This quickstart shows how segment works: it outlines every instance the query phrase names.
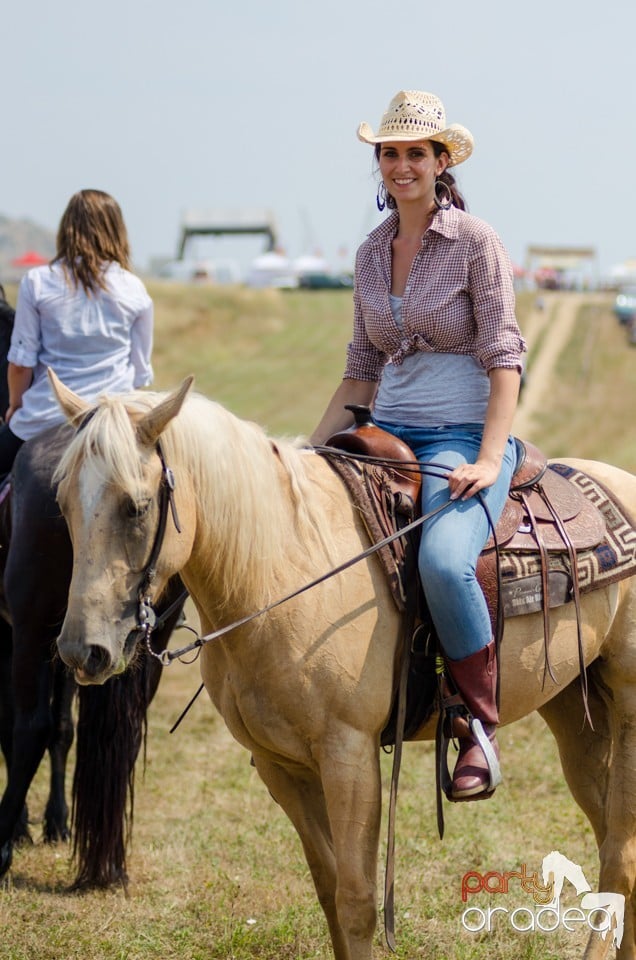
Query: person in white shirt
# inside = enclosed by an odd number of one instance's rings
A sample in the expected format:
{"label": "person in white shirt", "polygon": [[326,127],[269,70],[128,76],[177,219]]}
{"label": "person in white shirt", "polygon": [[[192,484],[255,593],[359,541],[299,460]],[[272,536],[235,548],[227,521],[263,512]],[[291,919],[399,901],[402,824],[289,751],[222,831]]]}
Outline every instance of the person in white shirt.
{"label": "person in white shirt", "polygon": [[142,281],[130,271],[130,253],[127,232],[120,207],[114,199],[102,190],[81,190],[70,199],[58,228],[56,257],[49,264],[30,270],[21,281],[17,300],[15,321],[8,357],[9,404],[0,431],[0,476],[8,474],[22,443],[65,419],[50,388],[46,370],[49,366],[71,389],[89,401],[104,393],[123,393],[152,383],[153,304]]}

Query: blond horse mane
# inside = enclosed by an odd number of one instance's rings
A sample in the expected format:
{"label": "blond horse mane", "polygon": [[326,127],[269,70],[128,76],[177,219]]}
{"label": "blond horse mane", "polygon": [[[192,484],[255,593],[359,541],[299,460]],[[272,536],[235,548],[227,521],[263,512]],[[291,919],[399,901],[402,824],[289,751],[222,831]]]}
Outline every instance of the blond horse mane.
{"label": "blond horse mane", "polygon": [[[304,542],[304,552],[319,549],[328,565],[332,543],[330,534],[311,512],[312,499],[303,454],[295,442],[280,439],[272,440],[258,424],[239,419],[216,402],[192,393],[162,434],[161,443],[165,460],[174,472],[178,488],[180,471],[188,471],[197,500],[197,522],[201,529],[212,530],[215,542],[224,548],[209,551],[208,581],[214,584],[219,608],[232,601],[239,588],[266,603],[276,591],[280,571],[289,571],[291,540]],[[144,457],[140,453],[134,422],[168,395],[139,391],[125,396],[100,398],[95,412],[73,439],[59,463],[54,479],[61,487],[85,463],[89,463],[102,480],[134,498],[143,484]],[[281,483],[281,464],[286,480]]]}

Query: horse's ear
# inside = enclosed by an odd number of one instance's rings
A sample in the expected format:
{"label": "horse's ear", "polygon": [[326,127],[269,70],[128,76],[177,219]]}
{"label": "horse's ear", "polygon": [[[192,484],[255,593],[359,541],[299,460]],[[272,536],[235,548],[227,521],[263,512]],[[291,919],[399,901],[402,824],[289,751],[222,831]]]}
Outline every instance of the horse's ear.
{"label": "horse's ear", "polygon": [[167,425],[180,411],[184,401],[191,388],[195,378],[191,375],[184,380],[180,386],[140,419],[136,426],[137,434],[142,445],[153,446],[157,441]]}
{"label": "horse's ear", "polygon": [[90,404],[81,398],[66,386],[57,376],[52,368],[48,367],[47,372],[53,390],[59,405],[65,415],[72,425],[77,426],[90,408]]}

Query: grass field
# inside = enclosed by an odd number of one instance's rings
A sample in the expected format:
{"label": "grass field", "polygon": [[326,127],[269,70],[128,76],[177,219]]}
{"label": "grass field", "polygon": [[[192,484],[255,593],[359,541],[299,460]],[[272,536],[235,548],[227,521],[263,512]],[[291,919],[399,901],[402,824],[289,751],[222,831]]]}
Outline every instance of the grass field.
{"label": "grass field", "polygon": [[[0,894],[0,960],[306,960],[329,957],[327,935],[295,833],[250,766],[248,754],[232,740],[209,702],[202,696],[175,734],[167,732],[198,684],[198,666],[175,664],[167,671],[151,709],[146,771],[138,776],[129,896],[121,890],[77,895],[66,892],[74,875],[67,846],[49,847],[38,840],[47,784],[45,764],[31,790],[30,806],[35,844],[19,850]],[[570,960],[581,955],[585,932],[544,934],[516,931],[502,921],[492,933],[469,933],[462,929],[461,877],[468,871],[536,871],[549,850],[557,849],[581,865],[590,882],[596,881],[596,852],[591,832],[563,783],[554,745],[538,716],[532,716],[500,732],[505,780],[489,803],[446,805],[446,836],[441,842],[436,835],[432,744],[407,744],[399,794],[396,879],[398,957],[436,960]],[[273,434],[309,434],[341,374],[344,346],[349,338],[350,295],[338,292],[282,293],[158,285],[152,288],[157,318],[155,364],[158,387],[173,387],[186,373],[195,372],[197,388],[240,415],[263,423]],[[636,355],[610,312],[609,303],[582,309],[571,341],[558,360],[550,405],[539,417],[540,442],[551,454],[592,456],[636,471],[636,443],[631,423],[636,395]],[[497,905],[527,905],[528,896],[512,889]],[[521,325],[532,304],[530,296],[519,298]],[[391,756],[383,756],[384,781],[389,784]],[[387,956],[378,929],[376,957]],[[487,894],[479,894],[473,903],[488,906]]]}

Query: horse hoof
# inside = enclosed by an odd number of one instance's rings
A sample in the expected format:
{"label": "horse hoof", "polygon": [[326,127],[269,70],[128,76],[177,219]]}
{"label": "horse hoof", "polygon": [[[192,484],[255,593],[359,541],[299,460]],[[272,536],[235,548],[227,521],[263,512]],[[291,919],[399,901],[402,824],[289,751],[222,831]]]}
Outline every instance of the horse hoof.
{"label": "horse hoof", "polygon": [[58,825],[54,823],[47,823],[44,828],[43,835],[45,843],[54,844],[62,842],[68,842],[70,838],[70,832],[66,824]]}
{"label": "horse hoof", "polygon": [[33,842],[29,829],[27,812],[25,808],[15,824],[12,835],[12,841],[14,845],[19,845],[23,843],[30,844]]}
{"label": "horse hoof", "polygon": [[4,878],[11,866],[12,858],[13,845],[11,840],[8,840],[0,846],[0,879]]}

